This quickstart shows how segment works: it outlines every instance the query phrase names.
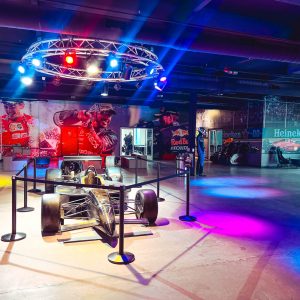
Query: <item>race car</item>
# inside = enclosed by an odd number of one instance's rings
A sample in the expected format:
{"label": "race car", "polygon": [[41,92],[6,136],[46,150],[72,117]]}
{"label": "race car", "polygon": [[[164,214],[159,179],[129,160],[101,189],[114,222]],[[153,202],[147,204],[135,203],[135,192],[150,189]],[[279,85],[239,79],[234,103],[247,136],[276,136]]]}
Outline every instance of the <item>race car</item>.
{"label": "race car", "polygon": [[[90,166],[84,171],[81,170],[82,164],[76,160],[68,163],[63,163],[61,169],[48,169],[46,173],[46,180],[53,180],[94,185],[99,185],[99,188],[78,188],[75,186],[70,186],[46,184],[45,188],[46,192],[42,197],[41,224],[43,235],[52,235],[61,231],[61,225],[64,225],[66,219],[79,219],[92,220],[98,225],[107,236],[112,237],[116,235],[115,231],[116,217],[120,210],[120,195],[118,190],[114,189],[104,189],[100,186],[119,187],[123,184],[119,181],[107,180],[114,178],[123,178],[120,176],[112,176],[120,171],[113,169],[107,170],[105,175],[98,175],[94,166]],[[128,199],[128,190],[126,190],[125,195],[124,211],[128,214],[134,214],[137,219],[127,219],[127,223],[131,223],[154,224],[158,214],[158,205],[156,193],[150,189],[142,189],[137,191],[135,199]]]}

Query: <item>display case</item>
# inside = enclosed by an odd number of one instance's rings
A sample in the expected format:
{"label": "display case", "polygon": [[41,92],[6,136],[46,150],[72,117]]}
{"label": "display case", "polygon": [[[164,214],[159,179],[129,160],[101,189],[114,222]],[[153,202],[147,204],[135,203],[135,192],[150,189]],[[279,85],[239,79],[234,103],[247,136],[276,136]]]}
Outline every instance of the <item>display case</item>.
{"label": "display case", "polygon": [[121,128],[121,132],[120,137],[121,137],[120,146],[120,152],[122,156],[127,155],[137,154],[145,156],[149,159],[153,159],[153,128]]}

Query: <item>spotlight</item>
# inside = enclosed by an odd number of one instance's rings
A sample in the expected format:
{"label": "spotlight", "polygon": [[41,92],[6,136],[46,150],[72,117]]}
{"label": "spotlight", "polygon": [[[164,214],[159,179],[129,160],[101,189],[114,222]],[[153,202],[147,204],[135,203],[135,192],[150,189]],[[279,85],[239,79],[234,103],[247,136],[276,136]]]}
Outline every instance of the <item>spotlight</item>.
{"label": "spotlight", "polygon": [[76,52],[71,50],[67,50],[65,53],[64,57],[64,61],[67,65],[71,66],[75,64],[76,64],[77,59]]}
{"label": "spotlight", "polygon": [[110,67],[112,68],[116,68],[118,65],[118,60],[116,58],[112,58],[110,61]]}
{"label": "spotlight", "polygon": [[22,64],[18,66],[18,69],[19,73],[24,74],[26,70],[24,66]]}
{"label": "spotlight", "polygon": [[146,69],[147,74],[152,75],[154,75],[156,70],[155,66],[152,64],[150,64]]}
{"label": "spotlight", "polygon": [[101,94],[100,95],[104,97],[108,96],[108,84],[106,84],[104,83]]}
{"label": "spotlight", "polygon": [[33,58],[31,62],[32,62],[32,66],[33,65],[36,67],[40,67],[41,65],[41,60],[36,58]]}
{"label": "spotlight", "polygon": [[27,76],[23,76],[22,78],[21,76],[21,81],[24,85],[29,86],[33,83],[33,79],[32,78]]}
{"label": "spotlight", "polygon": [[91,64],[89,65],[88,65],[86,70],[88,74],[88,75],[92,76],[93,75],[97,75],[100,71],[97,65],[95,64]]}
{"label": "spotlight", "polygon": [[161,76],[163,77],[160,77],[159,81],[162,82],[166,82],[167,81],[167,77],[165,76]]}
{"label": "spotlight", "polygon": [[121,89],[121,85],[118,83],[117,82],[114,86],[114,88],[117,92],[118,91]]}
{"label": "spotlight", "polygon": [[167,83],[167,80],[166,79],[162,81],[160,80],[158,80],[154,82],[154,88],[159,91],[162,91],[165,87]]}

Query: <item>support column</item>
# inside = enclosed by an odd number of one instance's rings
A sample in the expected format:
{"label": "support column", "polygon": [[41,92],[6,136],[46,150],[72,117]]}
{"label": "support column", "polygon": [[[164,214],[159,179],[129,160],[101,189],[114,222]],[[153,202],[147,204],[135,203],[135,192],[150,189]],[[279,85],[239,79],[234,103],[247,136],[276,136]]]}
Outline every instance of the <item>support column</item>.
{"label": "support column", "polygon": [[196,121],[197,103],[197,95],[196,93],[192,93],[190,98],[189,105],[189,148],[191,153],[193,153],[193,164],[191,170],[191,175],[194,176],[195,176],[195,166],[196,168],[195,153],[196,149],[195,148],[196,125]]}

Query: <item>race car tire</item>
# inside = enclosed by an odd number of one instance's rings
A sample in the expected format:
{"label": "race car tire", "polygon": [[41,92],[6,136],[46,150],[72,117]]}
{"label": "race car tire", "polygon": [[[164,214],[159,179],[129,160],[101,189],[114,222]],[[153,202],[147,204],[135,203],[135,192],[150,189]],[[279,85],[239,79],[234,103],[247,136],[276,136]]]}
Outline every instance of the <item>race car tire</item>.
{"label": "race car tire", "polygon": [[[58,179],[62,178],[62,171],[59,169],[51,169],[51,168],[46,170],[45,180],[53,181]],[[45,183],[45,193],[54,193],[55,191],[55,185],[53,184],[49,184]]]}
{"label": "race car tire", "polygon": [[142,189],[137,192],[135,199],[135,203],[136,215],[137,219],[144,218],[148,220],[150,224],[154,224],[157,218],[158,212],[158,205],[156,193],[153,190],[149,189]]}
{"label": "race car tire", "polygon": [[41,211],[41,229],[43,234],[49,235],[53,235],[60,231],[61,225],[61,206],[60,195],[58,194],[45,194],[42,196]]}

